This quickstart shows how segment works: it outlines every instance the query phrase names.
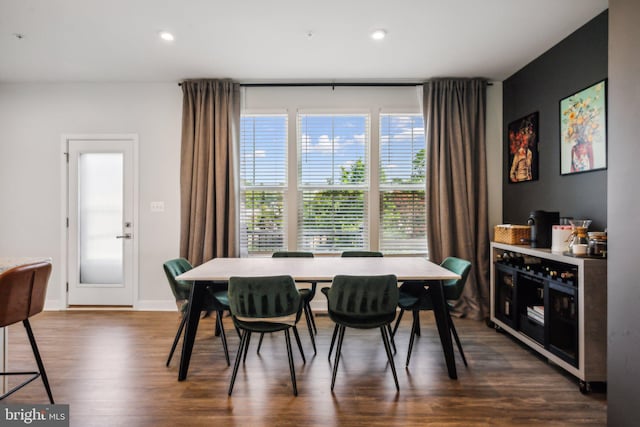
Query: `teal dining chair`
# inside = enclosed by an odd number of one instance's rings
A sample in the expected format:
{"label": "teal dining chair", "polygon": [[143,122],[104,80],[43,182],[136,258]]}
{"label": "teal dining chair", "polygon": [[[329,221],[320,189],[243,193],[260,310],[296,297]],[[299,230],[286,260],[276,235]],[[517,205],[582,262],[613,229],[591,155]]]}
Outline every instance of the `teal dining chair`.
{"label": "teal dining chair", "polygon": [[[433,303],[429,289],[425,287],[423,282],[405,282],[400,287],[399,301],[398,305],[401,310],[395,325],[392,335],[395,335],[404,311],[411,311],[413,314],[413,319],[406,364],[408,368],[413,347],[415,336],[420,334],[420,329],[419,312],[424,311],[433,310]],[[453,336],[465,366],[468,366],[466,358],[463,351],[461,343],[452,319],[450,315],[450,311],[453,307],[453,302],[458,300],[462,293],[471,269],[471,264],[469,261],[453,257],[448,257],[441,264],[441,266],[461,276],[461,278],[452,280],[444,281],[443,285],[444,295],[448,305],[447,316],[447,321],[450,331]]]}
{"label": "teal dining chair", "polygon": [[394,321],[399,292],[396,275],[360,276],[337,275],[333,280],[331,287],[322,292],[327,296],[329,317],[335,322],[338,328],[338,339],[332,377],[331,388],[333,392],[346,328],[367,329],[379,328],[390,366],[393,374],[396,390],[400,390],[391,348],[388,327]]}
{"label": "teal dining chair", "polygon": [[[354,250],[356,251],[343,251],[340,256],[344,258],[355,257],[383,257],[382,252],[374,251]],[[339,328],[337,324],[335,324],[333,332],[328,356],[329,361],[331,356],[335,343]],[[320,289],[325,295],[329,288]],[[396,351],[395,347],[395,343],[392,342],[394,352]]]}
{"label": "teal dining chair", "polygon": [[[178,280],[177,276],[190,270],[193,268],[189,261],[183,258],[178,258],[167,261],[162,265],[182,317],[166,362],[166,366],[169,366],[173,355],[187,320],[187,311],[189,297],[193,283],[189,281]],[[226,335],[224,329],[222,320],[224,311],[229,310],[227,291],[221,288],[209,287],[202,309],[208,312],[216,311],[216,331],[220,332],[221,339],[227,364],[230,365]]]}
{"label": "teal dining chair", "polygon": [[284,331],[292,385],[293,389],[293,394],[298,396],[289,329],[292,329],[304,363],[305,359],[296,325],[301,317],[303,302],[292,276],[283,276],[245,277],[230,277],[228,290],[229,304],[234,323],[242,332],[241,339],[234,366],[228,393],[231,396],[241,359],[246,360],[247,351],[252,332],[268,333]]}
{"label": "teal dining chair", "polygon": [[[310,282],[311,286],[310,288],[300,288],[298,289],[302,299],[303,309],[312,345],[314,351],[314,355],[317,354],[315,339],[315,334],[317,334],[317,328],[315,322],[314,315],[311,308],[310,303],[316,295],[317,282]],[[272,254],[272,258],[314,258],[313,252],[288,251],[279,251]],[[259,353],[264,337],[264,333],[261,333],[257,350],[258,354]]]}

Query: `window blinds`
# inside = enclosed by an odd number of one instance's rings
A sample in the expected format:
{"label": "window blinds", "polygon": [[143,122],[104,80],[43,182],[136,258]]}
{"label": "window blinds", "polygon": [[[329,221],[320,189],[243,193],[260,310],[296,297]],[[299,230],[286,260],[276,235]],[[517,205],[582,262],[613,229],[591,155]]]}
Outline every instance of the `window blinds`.
{"label": "window blinds", "polygon": [[240,194],[241,248],[249,254],[271,253],[286,248],[286,235],[285,194],[287,182],[287,115],[243,115],[241,119],[240,140]]}
{"label": "window blinds", "polygon": [[368,114],[298,114],[298,157],[299,161],[298,176],[298,250],[318,252],[339,252],[347,249],[368,248],[367,200],[369,187],[368,172],[369,121]]}
{"label": "window blinds", "polygon": [[380,236],[380,251],[392,253],[427,253],[426,228],[426,200],[425,195],[426,175],[424,127],[422,115],[414,114],[381,114],[380,119]]}

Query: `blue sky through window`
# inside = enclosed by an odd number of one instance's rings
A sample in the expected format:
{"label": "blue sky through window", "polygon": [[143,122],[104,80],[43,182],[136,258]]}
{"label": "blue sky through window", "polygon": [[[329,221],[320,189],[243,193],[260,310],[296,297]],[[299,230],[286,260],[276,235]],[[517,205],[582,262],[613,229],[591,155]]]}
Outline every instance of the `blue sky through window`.
{"label": "blue sky through window", "polygon": [[[367,164],[368,132],[368,115],[318,115],[304,114],[299,117],[298,126],[298,154],[301,167],[301,185],[315,185],[340,184],[343,168],[349,169],[356,161],[361,160]],[[243,185],[256,186],[280,186],[286,184],[287,146],[287,115],[247,115],[242,117],[241,126],[241,177]],[[410,179],[414,159],[419,150],[424,149],[424,127],[421,115],[390,115],[386,114],[381,116],[380,127],[380,158],[381,166],[386,182]]]}

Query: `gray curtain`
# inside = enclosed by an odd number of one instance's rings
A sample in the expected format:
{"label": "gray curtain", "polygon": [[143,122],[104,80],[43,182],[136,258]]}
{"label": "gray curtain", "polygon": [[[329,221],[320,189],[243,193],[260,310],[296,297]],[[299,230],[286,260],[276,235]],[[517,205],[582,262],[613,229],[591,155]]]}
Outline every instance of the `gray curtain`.
{"label": "gray curtain", "polygon": [[238,233],[237,180],[236,151],[238,146],[240,113],[240,96],[239,85],[228,80],[189,80],[182,83],[183,99],[182,138],[180,175],[181,197],[181,221],[180,256],[188,259],[195,266],[216,257],[237,257],[239,252]]}
{"label": "gray curtain", "polygon": [[489,247],[485,126],[486,81],[479,79],[435,79],[424,84],[424,115],[427,150],[427,226],[429,259],[438,263],[448,256],[454,256],[472,261],[472,270],[462,296],[455,306],[456,313],[478,319],[486,318],[489,314]]}

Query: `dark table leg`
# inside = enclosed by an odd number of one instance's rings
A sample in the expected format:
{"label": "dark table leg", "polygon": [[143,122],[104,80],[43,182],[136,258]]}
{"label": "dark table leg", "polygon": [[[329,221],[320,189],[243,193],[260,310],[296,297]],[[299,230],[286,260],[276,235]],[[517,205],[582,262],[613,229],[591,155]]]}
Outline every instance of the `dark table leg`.
{"label": "dark table leg", "polygon": [[433,282],[429,282],[429,287],[431,294],[436,322],[446,361],[449,377],[452,379],[457,379],[457,374],[454,356],[453,346],[448,321],[447,311],[448,309],[444,296],[442,281],[435,281]]}
{"label": "dark table leg", "polygon": [[182,381],[186,379],[193,347],[199,322],[199,320],[205,294],[206,288],[203,284],[194,283],[191,290],[187,315],[187,321],[183,341],[183,348],[180,361],[178,380]]}

